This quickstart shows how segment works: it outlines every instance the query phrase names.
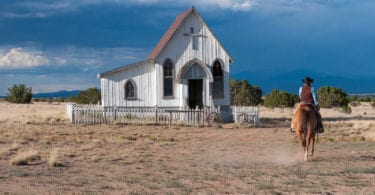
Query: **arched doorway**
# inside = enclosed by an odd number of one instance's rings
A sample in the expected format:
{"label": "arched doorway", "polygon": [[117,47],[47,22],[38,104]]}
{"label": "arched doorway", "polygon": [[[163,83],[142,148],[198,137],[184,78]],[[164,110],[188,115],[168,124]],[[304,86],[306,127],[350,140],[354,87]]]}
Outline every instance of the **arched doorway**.
{"label": "arched doorway", "polygon": [[181,83],[186,84],[186,94],[183,95],[186,99],[186,105],[190,108],[195,108],[197,107],[202,108],[206,104],[208,100],[207,96],[208,96],[207,90],[209,86],[208,83],[213,81],[213,78],[211,72],[204,63],[199,60],[195,59],[186,64],[186,65],[182,67],[177,76],[177,81]]}

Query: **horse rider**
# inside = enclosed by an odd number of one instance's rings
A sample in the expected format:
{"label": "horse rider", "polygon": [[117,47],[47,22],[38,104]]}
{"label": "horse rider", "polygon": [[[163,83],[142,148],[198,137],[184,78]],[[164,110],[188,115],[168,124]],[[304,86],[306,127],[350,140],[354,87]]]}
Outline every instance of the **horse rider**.
{"label": "horse rider", "polygon": [[314,80],[309,77],[308,76],[301,80],[304,83],[302,87],[299,88],[300,106],[303,105],[311,105],[314,109],[316,114],[317,120],[317,127],[316,132],[319,133],[323,133],[324,131],[321,115],[319,111],[320,109],[319,102],[313,86],[312,85],[313,81]]}
{"label": "horse rider", "polygon": [[[319,111],[320,109],[318,98],[315,93],[314,87],[310,84],[314,82],[314,80],[309,77],[305,77],[302,81],[304,83],[302,87],[299,88],[299,94],[298,92],[301,101],[299,105],[297,106],[310,105],[314,108],[316,114],[317,122],[317,128],[315,131],[318,133],[323,133],[324,131],[322,120],[322,116],[321,116]],[[293,122],[291,125],[291,131],[294,131]]]}

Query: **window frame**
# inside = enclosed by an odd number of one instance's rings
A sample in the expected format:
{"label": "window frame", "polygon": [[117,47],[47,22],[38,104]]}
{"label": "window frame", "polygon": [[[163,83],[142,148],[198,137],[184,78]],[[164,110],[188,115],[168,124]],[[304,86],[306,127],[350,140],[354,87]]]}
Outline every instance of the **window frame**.
{"label": "window frame", "polygon": [[[163,82],[163,98],[166,99],[173,99],[174,97],[174,90],[175,86],[174,85],[174,81],[175,69],[174,64],[172,60],[168,58],[168,59],[165,60],[163,64],[163,78],[162,76]],[[171,94],[166,94],[167,90],[166,89],[166,79],[170,80],[170,82],[171,82],[169,87],[171,87]],[[169,75],[166,75],[166,68],[170,68],[169,72],[168,70]]]}
{"label": "window frame", "polygon": [[[124,86],[124,99],[127,100],[136,100],[137,98],[137,91],[136,82],[135,84],[134,80],[130,79],[128,80],[127,80]],[[128,95],[128,90],[127,86],[130,84],[131,84],[133,88],[133,96],[128,96],[129,94]]]}
{"label": "window frame", "polygon": [[[220,60],[215,60],[212,67],[212,74],[213,78],[212,91],[212,98],[215,99],[221,99],[225,97],[224,92],[224,72],[223,63],[220,62]],[[220,94],[216,91],[221,90]],[[220,69],[218,71],[217,67],[218,65]]]}

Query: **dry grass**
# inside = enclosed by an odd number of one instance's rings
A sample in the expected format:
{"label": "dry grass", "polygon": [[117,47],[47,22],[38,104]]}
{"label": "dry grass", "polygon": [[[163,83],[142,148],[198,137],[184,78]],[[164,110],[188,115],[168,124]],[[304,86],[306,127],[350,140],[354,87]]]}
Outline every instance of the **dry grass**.
{"label": "dry grass", "polygon": [[[73,125],[68,123],[64,114],[66,108],[62,105],[39,104],[28,105],[13,105],[2,102],[0,108],[0,193],[23,193],[46,194],[52,192],[62,193],[147,194],[325,194],[373,194],[375,183],[375,142],[371,140],[371,133],[375,131],[374,114],[371,110],[365,110],[366,115],[358,118],[359,113],[364,113],[356,109],[366,109],[366,104],[357,105],[350,116],[334,110],[322,110],[322,114],[325,118],[326,132],[320,135],[314,156],[310,162],[303,163],[303,153],[293,134],[289,133],[288,122],[293,110],[288,108],[269,110],[262,107],[262,128],[247,127],[224,124],[222,128],[211,128],[148,126],[116,125]],[[30,166],[11,166],[13,161],[17,164],[26,164]]]}
{"label": "dry grass", "polygon": [[19,153],[9,161],[13,165],[28,165],[30,163],[41,160],[41,157],[38,152],[34,150],[30,150],[30,151],[21,152]]}
{"label": "dry grass", "polygon": [[52,150],[49,157],[47,164],[50,166],[55,167],[62,167],[63,165],[62,163],[58,161],[59,152],[60,151],[56,148]]}

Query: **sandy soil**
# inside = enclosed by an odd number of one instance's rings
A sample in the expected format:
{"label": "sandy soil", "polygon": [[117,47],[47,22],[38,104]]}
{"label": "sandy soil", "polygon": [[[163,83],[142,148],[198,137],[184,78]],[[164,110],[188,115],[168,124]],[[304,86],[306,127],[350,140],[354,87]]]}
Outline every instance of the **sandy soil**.
{"label": "sandy soil", "polygon": [[[352,108],[354,113],[348,115],[333,109],[322,109],[326,133],[320,135],[314,157],[308,162],[303,162],[303,153],[293,134],[289,132],[289,124],[293,109],[261,109],[261,125],[257,128],[225,124],[220,128],[207,127],[201,128],[175,126],[171,128],[161,126],[71,125],[65,115],[65,104],[47,104],[39,103],[28,105],[17,105],[0,102],[0,193],[32,193],[39,194],[60,193],[64,194],[69,193],[154,194],[250,194],[254,193],[299,194],[329,193],[338,194],[375,194],[375,141],[373,136],[375,131],[375,110],[367,104]],[[27,165],[12,165],[20,155],[36,154],[40,157],[27,161]]]}

